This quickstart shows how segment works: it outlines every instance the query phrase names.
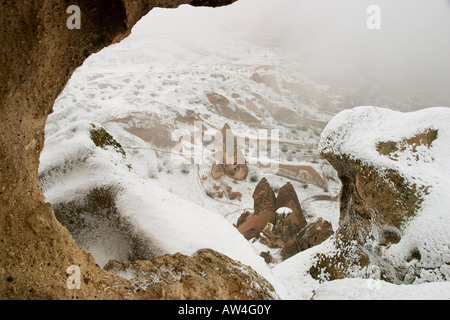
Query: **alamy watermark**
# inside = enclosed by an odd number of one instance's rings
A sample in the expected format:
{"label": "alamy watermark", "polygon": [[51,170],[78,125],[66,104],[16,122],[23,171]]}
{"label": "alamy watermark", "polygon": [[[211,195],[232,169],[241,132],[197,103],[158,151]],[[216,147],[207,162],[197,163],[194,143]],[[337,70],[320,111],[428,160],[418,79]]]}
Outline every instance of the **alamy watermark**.
{"label": "alamy watermark", "polygon": [[[369,16],[366,21],[366,25],[369,30],[381,30],[381,7],[378,5],[371,5],[367,8],[366,12]],[[70,5],[65,12],[70,15],[67,20],[66,25],[69,30],[77,30],[81,29],[81,10],[79,6],[75,5]],[[260,50],[256,49],[256,53],[258,56],[262,56],[266,57],[271,55],[273,53],[269,50],[262,49]]]}
{"label": "alamy watermark", "polygon": [[211,165],[213,163],[227,165],[256,165],[260,167],[264,173],[276,174],[278,172],[280,159],[280,134],[279,129],[261,129],[249,134],[234,134],[231,129],[222,130],[212,129],[204,130],[203,121],[194,122],[193,134],[185,134],[178,138],[178,143],[172,148],[172,162],[179,164],[196,164],[200,165],[205,164]]}
{"label": "alamy watermark", "polygon": [[80,267],[75,265],[72,265],[67,268],[66,273],[69,275],[67,281],[67,288],[70,290],[80,290],[81,288],[81,271]]}

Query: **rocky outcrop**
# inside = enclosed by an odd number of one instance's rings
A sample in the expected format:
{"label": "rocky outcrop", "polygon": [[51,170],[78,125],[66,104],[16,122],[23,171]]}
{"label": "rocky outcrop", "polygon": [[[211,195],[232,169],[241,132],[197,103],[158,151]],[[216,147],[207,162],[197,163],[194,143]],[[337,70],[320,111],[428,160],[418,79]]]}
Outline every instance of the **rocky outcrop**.
{"label": "rocky outcrop", "polygon": [[[97,1],[76,1],[81,11],[81,29],[70,29],[66,26],[68,2],[61,0],[52,0],[19,2],[7,0],[2,2],[0,21],[2,36],[0,40],[0,144],[0,285],[0,298],[43,299],[78,299],[124,298],[124,293],[114,293],[105,289],[112,286],[129,286],[128,280],[112,276],[97,266],[90,255],[80,248],[66,229],[56,220],[52,207],[45,201],[38,178],[39,157],[44,143],[44,130],[47,117],[51,112],[53,104],[74,71],[91,54],[126,37],[135,23],[154,6],[174,7],[186,3],[198,6],[204,5],[215,6],[229,4],[234,0],[196,1],[133,1],[129,0]],[[66,284],[68,276],[65,271],[73,264],[83,269],[84,283],[81,290],[69,290]]]}
{"label": "rocky outcrop", "polygon": [[298,233],[295,236],[288,239],[282,249],[280,254],[284,260],[285,260],[298,253],[299,252],[306,250],[319,244],[323,242],[333,235],[334,232],[331,223],[321,218],[319,218],[306,226]]}
{"label": "rocky outcrop", "polygon": [[306,226],[307,222],[302,209],[296,192],[294,188],[290,182],[281,187],[278,193],[277,198],[276,204],[277,210],[281,208],[286,207],[292,210],[292,213],[288,217],[296,226],[300,230]]}
{"label": "rocky outcrop", "polygon": [[102,267],[111,259],[113,259],[124,262],[129,261],[152,259],[160,253],[155,250],[151,240],[136,228],[134,224],[117,209],[116,202],[116,197],[120,187],[112,186],[99,186],[87,191],[84,194],[78,190],[83,197],[82,200],[75,200],[53,203],[53,207],[57,220],[66,227],[74,238],[77,244],[87,251],[94,251],[93,256],[97,263]]}
{"label": "rocky outcrop", "polygon": [[340,220],[335,243],[336,249],[332,255],[318,257],[317,264],[312,269],[312,274],[317,274],[319,269],[330,275],[330,279],[346,277],[364,267],[378,267],[382,279],[396,283],[410,283],[414,281],[432,281],[448,277],[447,258],[442,258],[450,253],[449,249],[450,240],[445,229],[449,227],[446,216],[448,211],[448,197],[444,196],[449,187],[448,182],[444,177],[449,175],[447,144],[450,137],[447,131],[450,114],[447,108],[432,108],[413,113],[400,113],[385,109],[369,107],[362,107],[343,112],[332,120],[324,131],[320,145],[321,153],[336,169],[342,182],[342,189],[340,195]]}
{"label": "rocky outcrop", "polygon": [[180,254],[163,256],[150,261],[138,261],[130,263],[122,263],[113,260],[104,268],[109,272],[127,279],[131,282],[131,289],[138,296],[144,291],[146,296],[150,291],[158,299],[181,300],[271,300],[279,298],[271,285],[251,268],[235,261],[226,256],[209,249],[199,250],[192,258]]}
{"label": "rocky outcrop", "polygon": [[281,214],[277,214],[275,221],[272,225],[269,221],[262,232],[259,236],[259,241],[264,244],[271,248],[283,248],[285,244],[295,237],[300,230],[292,220],[290,217],[294,214],[291,210],[287,215]]}
{"label": "rocky outcrop", "polygon": [[253,194],[254,206],[254,213],[249,215],[245,213],[246,218],[241,219],[237,226],[238,230],[243,234],[246,239],[251,239],[257,236],[265,227],[269,223],[275,223],[276,198],[273,190],[267,180],[264,177],[257,185]]}
{"label": "rocky outcrop", "polygon": [[205,94],[210,104],[209,108],[213,112],[222,116],[232,121],[241,121],[247,123],[259,123],[260,121],[255,117],[245,110],[237,107],[228,99],[224,96],[214,92],[210,92]]}
{"label": "rocky outcrop", "polygon": [[[327,239],[334,233],[330,222],[320,219],[309,224],[308,225],[296,193],[294,187],[289,182],[280,189],[277,198],[270,185],[264,177],[258,184],[253,194],[254,204],[254,213],[244,212],[239,218],[236,226],[245,238],[249,240],[256,237],[262,243],[266,245],[270,248],[281,248],[281,255],[284,260],[301,251],[308,249],[321,243]],[[270,253],[265,253],[264,259],[271,262]]]}
{"label": "rocky outcrop", "polygon": [[212,177],[216,180],[225,175],[236,180],[246,180],[249,171],[247,162],[239,147],[237,138],[233,133],[229,125],[225,124],[220,133],[216,134],[215,140],[218,147],[217,153],[220,159],[216,162],[214,162],[211,169]]}

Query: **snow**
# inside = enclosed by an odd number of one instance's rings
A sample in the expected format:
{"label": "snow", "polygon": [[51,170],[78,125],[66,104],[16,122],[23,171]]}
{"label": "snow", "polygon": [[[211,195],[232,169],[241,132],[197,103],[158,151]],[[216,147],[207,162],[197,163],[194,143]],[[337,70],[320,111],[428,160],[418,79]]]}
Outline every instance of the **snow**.
{"label": "snow", "polygon": [[312,298],[315,300],[450,300],[450,282],[425,283],[417,285],[395,285],[384,281],[369,279],[343,279],[328,282],[321,285],[315,292]]}
{"label": "snow", "polygon": [[[423,201],[416,216],[406,223],[402,230],[401,241],[385,250],[384,254],[386,258],[395,263],[402,261],[417,248],[421,254],[421,267],[434,269],[421,275],[423,281],[439,281],[450,276],[448,265],[450,252],[450,197],[450,181],[444,177],[450,177],[450,151],[448,147],[450,139],[450,109],[442,107],[430,108],[414,112],[404,113],[382,108],[370,107],[359,107],[354,109],[344,111],[337,115],[327,126],[323,132],[319,148],[322,152],[349,157],[380,170],[396,170],[409,182],[418,186],[428,187],[428,194],[423,194]],[[431,147],[421,146],[414,151],[411,146],[406,146],[406,150],[396,150],[395,157],[380,155],[377,150],[378,143],[391,141],[402,142],[428,130],[438,130],[437,139],[433,141]]]}
{"label": "snow", "polygon": [[[270,281],[273,276],[262,258],[258,256],[249,243],[222,215],[208,210],[194,203],[182,199],[156,185],[151,181],[140,176],[124,164],[122,156],[112,149],[106,150],[97,148],[89,138],[91,125],[85,122],[75,123],[70,129],[63,129],[46,142],[52,146],[43,151],[41,173],[45,175],[42,185],[47,200],[51,203],[68,202],[80,199],[92,188],[98,186],[113,186],[120,190],[116,200],[116,207],[123,214],[123,218],[128,218],[138,230],[150,238],[154,252],[161,255],[180,253],[191,256],[201,249],[210,248],[252,267],[256,271]],[[99,264],[104,265],[109,261],[107,254],[115,244],[109,242],[105,248],[93,247],[91,251]],[[55,158],[54,147],[64,151]],[[277,293],[283,297],[283,288],[279,286]],[[83,160],[70,165],[72,159],[81,159]]]}
{"label": "snow", "polygon": [[[321,152],[347,156],[351,159],[358,159],[367,164],[376,168],[393,169],[402,172],[404,176],[412,182],[424,185],[435,184],[441,181],[439,172],[447,172],[450,165],[448,161],[450,152],[445,147],[445,142],[449,135],[448,124],[450,109],[442,107],[430,108],[408,113],[403,113],[384,108],[370,107],[360,107],[343,111],[333,118],[322,133],[322,137],[318,147]],[[391,141],[397,142],[411,138],[430,129],[439,129],[439,137],[433,145],[433,153],[439,161],[432,161],[429,148],[423,147],[418,150],[419,156],[418,161],[410,154],[411,150],[400,153],[397,161],[380,155],[377,149],[377,143]]]}
{"label": "snow", "polygon": [[[361,76],[353,67],[307,66],[290,58],[298,53],[281,51],[273,41],[277,34],[258,33],[258,28],[247,29],[249,16],[239,16],[236,10],[247,3],[239,1],[235,5],[220,9],[196,8],[196,19],[188,19],[194,9],[186,5],[176,10],[155,9],[136,26],[129,38],[92,56],[75,73],[56,103],[47,123],[45,147],[41,155],[40,174],[42,187],[48,203],[81,201],[93,187],[114,186],[117,190],[116,207],[143,234],[151,240],[154,255],[177,253],[192,255],[199,249],[211,248],[251,267],[273,284],[281,299],[352,299],[364,297],[371,299],[449,298],[450,286],[437,282],[400,286],[369,279],[353,279],[319,282],[307,274],[317,254],[335,250],[330,241],[300,253],[281,263],[267,265],[258,252],[269,251],[277,258],[278,251],[263,246],[260,242],[250,243],[232,226],[245,209],[253,208],[252,192],[259,180],[236,184],[228,177],[200,182],[202,176],[210,173],[207,165],[180,164],[182,158],[172,152],[170,143],[195,130],[188,121],[178,120],[192,111],[201,116],[207,129],[213,132],[228,122],[238,135],[255,137],[259,128],[280,129],[282,141],[289,146],[287,153],[281,152],[279,162],[295,165],[308,165],[332,178],[328,180],[328,190],[276,175],[263,175],[258,167],[250,167],[251,173],[259,178],[265,176],[275,190],[289,181],[295,188],[308,222],[321,217],[331,222],[335,231],[339,225],[339,202],[314,199],[318,196],[336,197],[341,186],[330,165],[323,161],[311,163],[319,155],[316,149],[322,127],[314,122],[327,123],[339,109],[339,99],[345,93],[329,85],[317,83],[298,70],[307,69],[312,75],[317,68],[324,72],[336,69],[354,70],[355,79]],[[398,169],[414,183],[432,186],[417,217],[405,226],[401,242],[391,247],[384,253],[393,259],[401,258],[410,247],[420,247],[433,266],[438,258],[448,267],[450,260],[448,245],[450,241],[448,183],[450,160],[448,144],[449,138],[449,114],[447,108],[435,108],[409,114],[404,114],[381,108],[363,107],[341,112],[335,116],[323,132],[320,150],[360,159],[373,166]],[[419,149],[420,159],[419,164],[407,152],[400,154],[397,161],[378,155],[375,146],[379,141],[407,139],[430,128],[439,129],[439,138],[433,142],[433,154],[426,149]],[[260,122],[254,124],[228,118],[211,109],[205,96],[205,92],[215,92],[228,98],[235,110],[248,110],[244,103],[249,100],[260,109],[260,113],[248,112]],[[90,138],[91,123],[104,128],[124,147],[126,159],[112,148],[97,148]],[[97,243],[87,248],[102,267],[112,258],[121,258],[121,239],[111,243]],[[159,146],[128,131],[131,127],[168,131],[170,139]],[[308,121],[297,126],[290,126],[274,118],[272,110],[280,106],[293,110]],[[216,183],[242,193],[241,202],[208,197],[205,191],[211,190]],[[274,77],[280,92],[249,79],[256,72]],[[293,88],[282,87],[286,82],[298,86],[312,97],[307,102],[293,93]],[[428,270],[425,278],[435,281],[441,271]],[[331,107],[324,112],[316,108],[326,101]],[[187,26],[181,30],[175,26],[174,20]],[[283,209],[278,214],[287,214],[289,210]],[[234,22],[229,24],[230,14]],[[226,32],[217,32],[225,27]]]}
{"label": "snow", "polygon": [[275,212],[279,215],[283,215],[286,216],[291,213],[293,212],[292,209],[286,207],[282,207],[280,208]]}
{"label": "snow", "polygon": [[308,272],[314,261],[314,258],[317,254],[322,253],[330,252],[333,248],[331,241],[327,240],[320,245],[299,253],[277,265],[272,269],[276,278],[286,289],[290,293],[289,300],[307,300],[311,298],[315,290],[322,285],[316,280],[311,277]]}

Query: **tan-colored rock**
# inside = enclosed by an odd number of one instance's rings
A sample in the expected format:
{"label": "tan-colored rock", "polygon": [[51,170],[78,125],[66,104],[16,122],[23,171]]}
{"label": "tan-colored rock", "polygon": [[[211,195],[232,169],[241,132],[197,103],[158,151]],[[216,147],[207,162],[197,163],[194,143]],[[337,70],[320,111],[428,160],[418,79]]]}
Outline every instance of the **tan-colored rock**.
{"label": "tan-colored rock", "polygon": [[[229,125],[225,124],[220,133],[215,136],[216,141],[217,153],[218,160],[212,164],[211,172],[214,179],[216,180],[225,175],[236,180],[246,180],[249,171],[247,162],[238,145],[237,137],[233,134]],[[230,140],[230,144],[226,142]]]}
{"label": "tan-colored rock", "polygon": [[[79,247],[67,230],[55,219],[53,211],[46,202],[38,179],[39,156],[44,144],[44,132],[47,116],[51,113],[54,102],[75,70],[90,55],[113,43],[120,41],[129,34],[133,25],[145,14],[155,6],[172,7],[187,3],[198,6],[204,5],[215,6],[229,4],[234,0],[188,0],[146,1],[142,0],[78,1],[82,15],[81,30],[68,30],[66,23],[68,17],[67,10],[69,2],[62,0],[24,1],[4,0],[0,12],[0,113],[0,299],[121,299],[134,296],[134,292],[125,288],[131,286],[128,280],[111,275],[97,266],[91,256]],[[67,268],[73,265],[79,266],[82,272],[82,285],[80,290],[70,290],[67,286]]]}
{"label": "tan-colored rock", "polygon": [[241,223],[238,229],[244,236],[246,239],[250,239],[258,235],[266,227],[267,223],[275,223],[276,197],[271,187],[265,177],[257,185],[253,194],[254,206],[254,213],[247,216],[246,220],[243,222],[240,218]]}
{"label": "tan-colored rock", "polygon": [[[236,226],[247,240],[257,237],[260,242],[266,245],[270,248],[282,248],[281,255],[284,260],[299,252],[320,244],[334,233],[330,222],[326,221],[321,218],[309,224],[308,225],[296,193],[291,183],[288,183],[279,190],[278,197],[275,197],[273,190],[267,180],[264,177],[258,184],[253,194],[254,204],[254,213],[244,212],[239,218]],[[272,260],[266,256],[267,260]]]}
{"label": "tan-colored rock", "polygon": [[289,258],[294,255],[300,252],[316,246],[320,244],[334,234],[334,232],[331,223],[327,221],[322,218],[320,218],[310,223],[304,228],[294,237],[287,241],[285,245],[281,251],[281,255],[284,260]]}
{"label": "tan-colored rock", "polygon": [[287,217],[282,217],[278,215],[274,224],[268,223],[264,229],[259,239],[261,243],[266,244],[270,248],[283,248],[287,242],[296,237],[299,230],[292,220]]}
{"label": "tan-colored rock", "polygon": [[290,208],[293,212],[289,215],[289,219],[297,226],[298,230],[303,229],[307,224],[307,222],[302,209],[296,192],[294,188],[290,182],[287,182],[284,186],[280,188],[277,197],[276,205],[277,209],[284,207]]}
{"label": "tan-colored rock", "polygon": [[225,175],[225,169],[223,164],[219,164],[215,162],[213,162],[211,169],[212,178],[216,180]]}
{"label": "tan-colored rock", "polygon": [[[370,266],[378,269],[382,279],[396,283],[410,283],[414,281],[439,281],[449,276],[446,259],[449,251],[448,228],[443,222],[448,202],[444,195],[448,187],[448,179],[444,178],[448,173],[448,120],[450,116],[448,108],[431,108],[409,113],[402,113],[383,108],[367,107],[361,107],[341,112],[328,124],[323,133],[319,147],[322,154],[336,170],[342,183],[340,198],[340,220],[334,243],[336,247],[331,254],[318,255],[316,264],[311,270],[313,274],[329,274],[329,280],[346,277],[363,267]],[[429,203],[427,199],[440,199]],[[432,276],[427,270],[433,270]]]}
{"label": "tan-colored rock", "polygon": [[104,268],[114,274],[128,279],[131,283],[131,289],[138,297],[142,291],[146,291],[145,295],[152,292],[154,296],[161,299],[180,300],[271,300],[279,298],[271,285],[251,268],[233,260],[226,256],[209,249],[199,250],[193,257],[178,254],[167,255],[148,261],[138,261],[130,263],[123,263],[112,261]]}

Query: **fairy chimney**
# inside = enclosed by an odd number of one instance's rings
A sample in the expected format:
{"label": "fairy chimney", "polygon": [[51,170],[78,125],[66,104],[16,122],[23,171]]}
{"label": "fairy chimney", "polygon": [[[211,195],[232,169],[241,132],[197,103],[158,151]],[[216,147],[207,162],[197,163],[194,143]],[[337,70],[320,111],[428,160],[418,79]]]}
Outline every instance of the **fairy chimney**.
{"label": "fairy chimney", "polygon": [[275,215],[276,205],[276,198],[274,193],[270,185],[264,177],[257,185],[253,194],[254,204],[254,213],[247,218],[237,229],[243,234],[246,239],[250,239],[256,236],[263,231],[267,223],[275,223],[276,213]]}
{"label": "fairy chimney", "polygon": [[238,146],[238,138],[233,134],[229,125],[225,124],[220,133],[216,134],[216,148],[217,155],[216,159],[217,161],[213,163],[211,171],[213,178],[217,180],[224,175],[226,175],[235,180],[245,180],[248,175],[248,168],[246,160],[242,152]]}
{"label": "fairy chimney", "polygon": [[307,222],[302,209],[296,192],[294,188],[290,182],[287,182],[284,186],[280,188],[277,198],[276,203],[276,210],[284,207],[292,209],[292,213],[288,215],[288,219],[289,219],[296,225],[299,230],[303,229],[307,224]]}

